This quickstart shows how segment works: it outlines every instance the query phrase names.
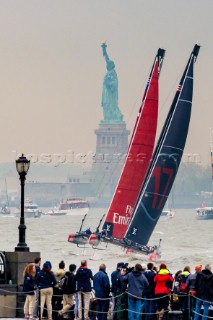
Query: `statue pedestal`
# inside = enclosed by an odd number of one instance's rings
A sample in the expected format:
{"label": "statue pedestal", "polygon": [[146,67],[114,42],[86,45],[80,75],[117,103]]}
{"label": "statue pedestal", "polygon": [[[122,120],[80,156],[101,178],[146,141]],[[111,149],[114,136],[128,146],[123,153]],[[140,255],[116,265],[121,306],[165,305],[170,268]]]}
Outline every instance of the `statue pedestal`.
{"label": "statue pedestal", "polygon": [[125,122],[121,122],[119,123],[100,123],[99,128],[95,132],[97,138],[96,149],[96,153],[92,167],[91,177],[93,182],[94,194],[97,194],[99,198],[101,203],[110,202],[119,178],[122,169],[124,164],[128,147],[128,136],[130,132],[126,128]]}

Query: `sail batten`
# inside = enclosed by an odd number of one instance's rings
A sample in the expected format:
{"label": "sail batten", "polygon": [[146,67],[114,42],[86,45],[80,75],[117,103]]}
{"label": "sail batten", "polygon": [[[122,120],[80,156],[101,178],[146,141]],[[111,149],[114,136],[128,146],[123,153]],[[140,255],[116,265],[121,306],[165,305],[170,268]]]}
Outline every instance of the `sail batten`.
{"label": "sail batten", "polygon": [[199,46],[195,45],[187,64],[181,79],[177,90],[169,111],[164,125],[153,155],[153,159],[149,167],[130,222],[125,235],[125,240],[129,247],[135,248],[139,246],[143,246],[147,244],[164,207],[176,176],[180,164],[187,136],[190,120],[193,91],[193,67],[199,51]]}

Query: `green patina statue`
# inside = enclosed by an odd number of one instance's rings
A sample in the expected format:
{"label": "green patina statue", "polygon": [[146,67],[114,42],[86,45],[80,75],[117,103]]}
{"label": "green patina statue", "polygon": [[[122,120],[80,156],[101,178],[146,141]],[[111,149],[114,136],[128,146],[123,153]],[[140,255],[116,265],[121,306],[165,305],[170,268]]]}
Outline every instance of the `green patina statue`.
{"label": "green patina statue", "polygon": [[105,57],[106,63],[107,72],[106,72],[103,83],[102,98],[102,105],[104,117],[104,120],[101,121],[101,123],[123,123],[123,116],[120,111],[118,105],[118,81],[117,74],[115,70],[115,65],[113,61],[109,59],[108,55],[106,51],[107,46],[105,42],[102,44],[103,56]]}

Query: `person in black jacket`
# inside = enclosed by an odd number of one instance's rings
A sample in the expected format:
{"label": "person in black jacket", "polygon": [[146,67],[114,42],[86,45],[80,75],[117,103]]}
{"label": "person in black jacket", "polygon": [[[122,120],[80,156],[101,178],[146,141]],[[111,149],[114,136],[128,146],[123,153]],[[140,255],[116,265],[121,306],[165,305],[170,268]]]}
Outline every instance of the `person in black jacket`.
{"label": "person in black jacket", "polygon": [[205,267],[205,269],[198,273],[196,279],[195,284],[196,298],[197,296],[195,311],[194,320],[198,320],[200,315],[200,311],[203,303],[204,309],[202,319],[203,320],[204,320],[208,317],[209,309],[210,305],[213,300],[213,275],[211,271],[211,267],[208,263]]}
{"label": "person in black jacket", "polygon": [[35,279],[36,271],[34,263],[29,263],[25,268],[23,274],[24,278],[23,291],[26,296],[24,307],[24,312],[25,318],[29,318],[32,319],[33,317],[33,312],[35,301],[35,292],[34,292],[36,288]]}
{"label": "person in black jacket", "polygon": [[116,320],[117,318],[117,313],[113,311],[116,309],[117,297],[118,296],[120,291],[118,287],[118,280],[120,276],[121,269],[125,267],[125,266],[124,262],[118,262],[117,265],[116,270],[112,272],[111,277],[111,285],[112,301],[112,305],[111,310],[113,313],[113,319]]}
{"label": "person in black jacket", "polygon": [[[82,318],[82,310],[84,310],[84,320],[88,320],[88,314],[90,302],[92,286],[91,288],[91,282],[93,279],[93,275],[91,270],[87,266],[87,260],[81,260],[81,265],[78,269],[76,275],[77,286],[78,296],[78,312],[79,318]],[[83,309],[83,305],[84,303],[84,307]]]}
{"label": "person in black jacket", "polygon": [[154,278],[156,274],[153,270],[154,266],[154,264],[150,262],[150,263],[147,264],[147,269],[144,273],[144,274],[147,279],[149,283],[148,287],[144,288],[143,295],[145,299],[144,300],[143,308],[145,313],[145,319],[147,320],[151,320],[155,319],[155,315],[157,307],[156,305],[156,301],[154,300],[155,294],[155,285]]}
{"label": "person in black jacket", "polygon": [[74,304],[74,294],[76,291],[76,277],[75,273],[76,269],[76,265],[75,264],[71,264],[69,267],[69,271],[65,273],[65,278],[63,288],[62,287],[63,293],[63,308],[57,313],[61,316],[63,315],[64,320],[69,318],[69,314],[68,312],[72,307]]}

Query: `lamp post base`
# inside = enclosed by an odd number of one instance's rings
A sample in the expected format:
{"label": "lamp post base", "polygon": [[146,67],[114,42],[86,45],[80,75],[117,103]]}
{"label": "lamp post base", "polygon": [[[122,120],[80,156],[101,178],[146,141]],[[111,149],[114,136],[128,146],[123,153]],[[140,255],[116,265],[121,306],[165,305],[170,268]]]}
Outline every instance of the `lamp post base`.
{"label": "lamp post base", "polygon": [[15,252],[18,252],[16,251],[21,252],[29,252],[30,251],[29,247],[25,246],[19,246],[15,247]]}

